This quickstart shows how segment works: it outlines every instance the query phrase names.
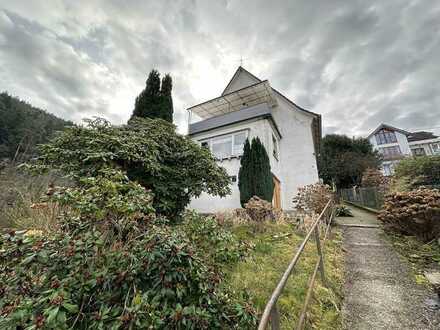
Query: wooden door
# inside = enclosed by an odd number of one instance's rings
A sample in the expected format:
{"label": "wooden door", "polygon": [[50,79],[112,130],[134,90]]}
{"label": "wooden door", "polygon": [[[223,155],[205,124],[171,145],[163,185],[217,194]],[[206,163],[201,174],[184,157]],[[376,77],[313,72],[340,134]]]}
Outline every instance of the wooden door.
{"label": "wooden door", "polygon": [[274,187],[272,205],[273,203],[274,208],[279,209],[281,209],[281,189],[280,185],[281,185],[280,181],[274,175],[273,177]]}

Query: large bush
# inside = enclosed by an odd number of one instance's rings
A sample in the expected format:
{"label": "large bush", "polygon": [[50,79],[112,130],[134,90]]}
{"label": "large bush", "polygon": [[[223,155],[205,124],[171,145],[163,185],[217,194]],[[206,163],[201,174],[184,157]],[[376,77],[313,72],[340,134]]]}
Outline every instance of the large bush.
{"label": "large bush", "polygon": [[[159,207],[162,213],[179,213],[176,205],[202,191],[226,192],[228,180],[223,170],[216,166],[210,155],[190,141],[174,133],[173,126],[163,121],[133,119],[133,126],[116,128],[100,121],[91,122],[89,127],[72,127],[42,148],[42,154],[31,168],[37,171],[57,169],[74,179],[74,184],[68,187],[51,186],[37,207],[42,208],[54,205],[61,208],[54,231],[47,234],[41,231],[9,232],[0,236],[0,329],[6,329],[197,329],[255,328],[256,319],[252,307],[220,286],[221,276],[218,265],[223,259],[212,260],[190,234],[156,213],[155,205]],[[203,238],[216,244],[214,256],[223,256],[228,261],[236,260],[240,245],[217,226],[208,225]],[[167,183],[171,192],[164,191]],[[144,186],[130,178],[138,179]]]}
{"label": "large bush", "polygon": [[424,185],[431,186],[431,185],[440,186],[440,156],[422,156],[420,157],[416,157],[408,158],[401,160],[398,164],[395,169],[395,178],[402,181],[407,181],[409,184],[409,189]]}
{"label": "large bush", "polygon": [[408,192],[397,192],[387,195],[383,209],[378,217],[384,224],[385,228],[394,231],[407,235],[416,236],[421,239],[427,241],[434,238],[440,237],[440,193],[438,190],[424,189],[418,189]]}
{"label": "large bush", "polygon": [[173,219],[182,212],[193,196],[197,198],[203,191],[214,195],[225,196],[230,192],[229,179],[225,170],[218,166],[208,150],[202,148],[189,139],[175,132],[175,126],[163,120],[157,119],[149,119],[133,118],[128,125],[116,127],[101,119],[92,120],[87,122],[87,126],[76,126],[68,128],[47,144],[40,147],[40,155],[36,161],[41,167],[54,168],[68,174],[77,182],[86,178],[92,178],[98,176],[100,171],[107,169],[117,169],[127,174],[130,179],[137,182],[152,192],[154,197],[153,206],[157,213],[168,216]]}
{"label": "large bush", "polygon": [[218,288],[220,275],[208,267],[193,248],[187,238],[170,227],[152,225],[144,232],[128,236],[124,239],[110,239],[108,234],[94,228],[83,227],[73,232],[64,232],[46,237],[11,232],[0,239],[0,329],[28,328],[63,329],[127,329],[131,328],[148,329],[200,329],[253,328],[255,319],[251,308],[244,303],[240,304]]}
{"label": "large bush", "polygon": [[[166,219],[156,218],[151,193],[140,185],[128,179],[122,171],[103,167],[94,172],[95,176],[79,178],[77,186],[68,188],[53,187],[48,196],[48,201],[40,204],[55,203],[66,208],[59,220],[60,229],[47,235],[37,232],[10,232],[0,237],[0,329],[30,328],[61,329],[131,329],[135,328],[166,329],[196,329],[253,328],[255,324],[254,310],[245,302],[235,299],[230,293],[220,288],[221,275],[204,250],[191,242],[193,238],[178,226],[169,226]],[[212,235],[218,247],[229,245],[221,255],[228,256],[227,251],[234,252],[231,238],[214,226],[209,226],[209,230],[204,230],[205,239]]]}

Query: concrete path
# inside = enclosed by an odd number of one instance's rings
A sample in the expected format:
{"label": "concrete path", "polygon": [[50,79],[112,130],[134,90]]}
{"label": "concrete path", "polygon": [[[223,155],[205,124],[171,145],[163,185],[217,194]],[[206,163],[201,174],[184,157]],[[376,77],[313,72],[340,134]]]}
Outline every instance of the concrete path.
{"label": "concrete path", "polygon": [[426,299],[434,295],[425,286],[417,285],[408,265],[395,251],[385,238],[383,231],[380,227],[375,228],[350,226],[350,224],[357,225],[379,225],[374,214],[350,206],[355,217],[337,218],[336,222],[343,225],[344,239],[344,250],[346,251],[345,266],[344,304],[342,309],[344,329],[356,330],[399,329],[440,329],[440,312],[430,310],[425,303]]}

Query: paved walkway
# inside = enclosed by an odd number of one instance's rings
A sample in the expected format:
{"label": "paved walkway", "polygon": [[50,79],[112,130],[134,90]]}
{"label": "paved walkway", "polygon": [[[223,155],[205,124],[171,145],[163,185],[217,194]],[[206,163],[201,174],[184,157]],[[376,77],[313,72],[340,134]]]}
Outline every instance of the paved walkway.
{"label": "paved walkway", "polygon": [[344,248],[346,252],[345,265],[344,305],[342,311],[344,321],[344,329],[356,330],[399,329],[440,329],[440,312],[429,310],[425,303],[425,299],[433,296],[432,292],[422,286],[415,283],[407,263],[399,256],[385,238],[381,228],[361,227],[349,226],[350,224],[374,226],[379,224],[374,214],[350,206],[355,217],[337,218],[337,223],[344,225]]}

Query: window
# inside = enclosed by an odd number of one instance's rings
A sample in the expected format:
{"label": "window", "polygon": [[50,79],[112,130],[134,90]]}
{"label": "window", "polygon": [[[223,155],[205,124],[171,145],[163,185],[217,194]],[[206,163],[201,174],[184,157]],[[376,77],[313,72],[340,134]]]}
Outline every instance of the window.
{"label": "window", "polygon": [[440,154],[440,142],[436,143],[432,143],[431,146],[433,153],[433,154],[438,155],[436,154]]}
{"label": "window", "polygon": [[426,155],[425,150],[423,147],[419,147],[421,148],[417,148],[411,149],[411,150],[414,156],[422,156]]}
{"label": "window", "polygon": [[401,151],[399,146],[393,146],[389,147],[383,147],[378,149],[381,154],[386,157],[392,156],[396,156],[401,155]]}
{"label": "window", "polygon": [[234,134],[233,138],[234,142],[233,147],[233,154],[236,155],[242,155],[245,142],[247,138],[247,133],[245,132],[242,132]]}
{"label": "window", "polygon": [[210,150],[216,159],[223,159],[228,158],[234,156],[239,156],[243,154],[244,144],[247,138],[247,131],[242,131],[240,132],[214,137],[200,141],[201,146]]}
{"label": "window", "polygon": [[397,139],[395,133],[392,131],[390,131],[383,129],[376,133],[375,135],[376,141],[378,145],[390,143],[397,143]]}
{"label": "window", "polygon": [[232,136],[222,136],[224,137],[219,137],[212,139],[211,146],[212,144],[211,150],[215,158],[221,159],[226,158],[232,155]]}
{"label": "window", "polygon": [[272,135],[273,152],[273,155],[278,161],[279,157],[278,141],[274,135]]}

